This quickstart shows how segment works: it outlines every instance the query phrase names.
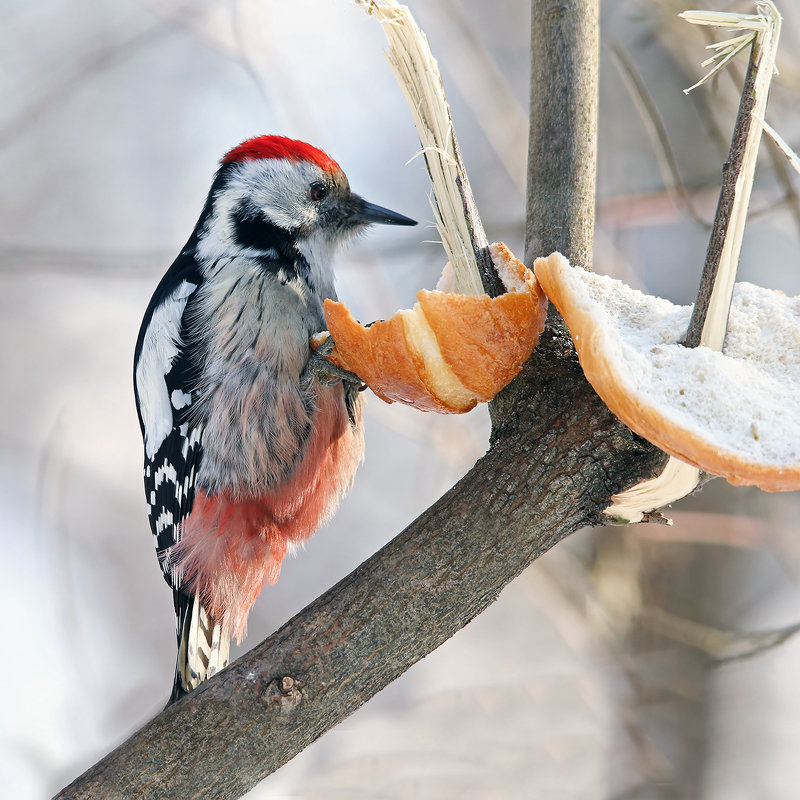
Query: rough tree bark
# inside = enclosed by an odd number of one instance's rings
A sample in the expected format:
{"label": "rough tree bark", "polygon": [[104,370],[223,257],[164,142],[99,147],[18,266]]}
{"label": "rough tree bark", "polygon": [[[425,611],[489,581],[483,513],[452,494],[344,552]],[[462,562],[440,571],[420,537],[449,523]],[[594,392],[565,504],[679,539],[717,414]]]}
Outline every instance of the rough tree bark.
{"label": "rough tree bark", "polygon": [[[580,527],[602,522],[601,513],[613,494],[659,472],[665,456],[618,423],[584,380],[569,337],[553,316],[533,356],[520,375],[492,404],[493,431],[489,451],[459,483],[391,542],[254,649],[177,704],[171,706],[59,794],[59,798],[237,798],[266,777],[460,629],[496,599],[503,587],[550,547]],[[558,248],[576,262],[590,265],[593,229],[598,49],[598,0],[532,0],[532,75],[526,261]]]}

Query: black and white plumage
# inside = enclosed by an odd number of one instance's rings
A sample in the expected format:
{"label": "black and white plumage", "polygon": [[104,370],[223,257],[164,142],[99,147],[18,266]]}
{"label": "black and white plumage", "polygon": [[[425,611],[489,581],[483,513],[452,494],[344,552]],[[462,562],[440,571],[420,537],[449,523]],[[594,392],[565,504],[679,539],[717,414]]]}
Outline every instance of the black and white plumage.
{"label": "black and white plumage", "polygon": [[354,383],[324,385],[309,378],[309,336],[325,328],[322,301],[334,297],[332,259],[339,244],[369,223],[413,224],[412,220],[368,203],[351,192],[346,178],[336,163],[316,147],[282,137],[264,136],[245,142],[224,156],[193,234],[159,284],[145,313],[134,354],[134,388],[145,449],[145,488],[151,528],[162,570],[174,594],[179,653],[171,702],[227,664],[229,637],[243,635],[247,614],[263,584],[276,581],[284,553],[316,530],[349,486],[363,450],[358,391]]}
{"label": "black and white plumage", "polygon": [[[155,547],[164,576],[173,589],[178,647],[188,647],[190,624],[198,615],[193,596],[182,591],[182,577],[179,570],[172,569],[171,549],[180,538],[181,524],[192,511],[196,476],[201,456],[202,426],[190,422],[187,411],[191,408],[191,377],[192,347],[184,329],[184,314],[188,301],[203,280],[193,252],[193,239],[186,247],[159,284],[146,311],[136,346],[134,380],[136,404],[145,443],[144,483]],[[180,696],[188,681],[176,672],[171,702]],[[210,654],[210,637],[206,637]]]}

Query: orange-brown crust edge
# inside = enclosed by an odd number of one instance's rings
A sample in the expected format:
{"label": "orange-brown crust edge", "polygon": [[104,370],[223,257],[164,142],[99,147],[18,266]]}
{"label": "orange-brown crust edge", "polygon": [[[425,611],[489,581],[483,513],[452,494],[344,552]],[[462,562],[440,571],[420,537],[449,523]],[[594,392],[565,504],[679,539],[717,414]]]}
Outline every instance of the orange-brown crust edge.
{"label": "orange-brown crust edge", "polygon": [[329,358],[333,363],[355,373],[382,399],[388,402],[398,401],[424,411],[436,411],[442,413],[458,413],[459,409],[453,409],[431,395],[414,355],[409,348],[401,315],[396,314],[389,320],[375,322],[367,328],[358,323],[343,303],[326,299],[324,305],[326,323],[336,346]]}
{"label": "orange-brown crust edge", "polygon": [[488,401],[517,374],[534,349],[545,323],[547,302],[545,295],[531,274],[528,291],[508,292],[495,298],[460,295],[422,290],[417,297],[425,315],[434,331],[443,357],[460,381],[482,401]]}
{"label": "orange-brown crust edge", "polygon": [[524,281],[525,289],[509,292],[496,298],[469,296],[422,289],[417,296],[421,308],[435,335],[441,354],[448,367],[473,397],[456,407],[436,395],[429,373],[431,367],[408,343],[400,311],[387,321],[375,322],[367,328],[360,325],[341,302],[325,300],[325,312],[328,329],[336,345],[329,359],[334,363],[357,374],[380,397],[388,402],[399,401],[421,410],[443,413],[464,413],[480,402],[488,401],[516,375],[533,350],[545,323],[547,299],[533,275],[501,244],[492,246],[517,278]]}
{"label": "orange-brown crust edge", "polygon": [[665,452],[709,473],[720,476],[735,485],[754,485],[766,491],[787,491],[800,489],[800,468],[783,468],[750,461],[733,453],[721,451],[697,435],[677,425],[652,405],[648,405],[622,391],[623,380],[612,363],[605,356],[603,344],[604,333],[597,330],[596,319],[590,314],[574,306],[568,290],[559,279],[559,254],[553,254],[545,258],[538,258],[534,265],[535,274],[547,296],[561,314],[570,331],[586,378],[610,410],[629,428]]}

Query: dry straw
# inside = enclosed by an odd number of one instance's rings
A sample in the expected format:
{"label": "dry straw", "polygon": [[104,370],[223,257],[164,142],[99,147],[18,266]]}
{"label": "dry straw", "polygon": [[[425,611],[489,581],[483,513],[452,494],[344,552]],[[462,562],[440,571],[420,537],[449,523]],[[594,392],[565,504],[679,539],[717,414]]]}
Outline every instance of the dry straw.
{"label": "dry straw", "polygon": [[391,0],[356,0],[357,4],[380,21],[389,44],[387,59],[409,105],[419,136],[430,177],[433,195],[431,203],[440,237],[454,271],[454,291],[464,294],[483,295],[484,291],[475,257],[458,182],[460,177],[457,165],[453,125],[438,65],[432,54],[426,37],[417,25],[408,8]]}

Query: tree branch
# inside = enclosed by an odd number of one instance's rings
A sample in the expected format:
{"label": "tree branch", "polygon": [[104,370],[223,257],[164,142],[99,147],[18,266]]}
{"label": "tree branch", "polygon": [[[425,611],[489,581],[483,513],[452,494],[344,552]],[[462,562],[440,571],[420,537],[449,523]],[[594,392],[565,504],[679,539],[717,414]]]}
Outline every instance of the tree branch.
{"label": "tree branch", "polygon": [[736,186],[742,168],[747,140],[753,121],[751,116],[755,103],[754,85],[756,77],[758,50],[754,40],[747,70],[727,161],[723,166],[723,177],[705,262],[687,333],[683,341],[684,346],[692,348],[699,346],[721,260],[725,239],[727,235],[736,195]]}
{"label": "tree branch", "polygon": [[[583,377],[569,336],[559,327],[548,327],[525,370],[492,404],[494,427],[489,453],[453,488],[390,543],[261,644],[179,702],[171,706],[59,794],[59,798],[236,798],[270,774],[460,629],[496,599],[504,586],[550,547],[580,527],[599,521],[611,495],[659,472],[665,457],[619,423],[599,400]],[[597,0],[534,0],[532,10],[533,59],[531,165],[527,258],[558,248],[580,263],[590,264],[593,225],[597,74]]]}
{"label": "tree branch", "polygon": [[530,127],[527,186],[525,262],[531,264],[534,258],[559,250],[572,263],[591,268],[593,246],[596,168],[598,81],[598,0],[532,0]]}

